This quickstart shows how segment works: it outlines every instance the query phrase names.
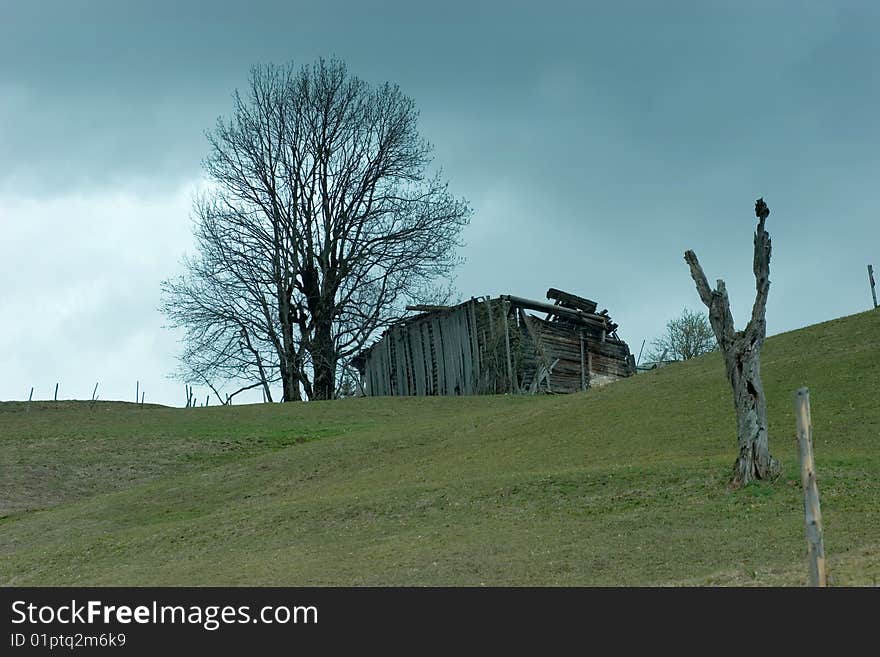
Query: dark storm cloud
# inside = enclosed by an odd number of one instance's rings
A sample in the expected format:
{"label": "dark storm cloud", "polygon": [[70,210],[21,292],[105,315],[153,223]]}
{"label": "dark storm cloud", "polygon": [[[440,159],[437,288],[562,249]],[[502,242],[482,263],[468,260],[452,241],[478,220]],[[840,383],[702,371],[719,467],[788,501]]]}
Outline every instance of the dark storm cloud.
{"label": "dark storm cloud", "polygon": [[[230,91],[245,86],[250,66],[267,61],[308,64],[318,57],[337,55],[348,63],[351,72],[371,82],[393,81],[414,98],[421,112],[421,127],[455,193],[469,198],[475,208],[457,284],[463,295],[510,293],[541,298],[548,286],[570,288],[607,306],[635,351],[684,306],[700,307],[681,254],[694,247],[711,279],[726,278],[740,325],[749,312],[755,286],[750,271],[753,199],[764,195],[772,210],[768,225],[775,244],[768,320],[771,333],[862,310],[867,298],[865,263],[878,261],[878,137],[880,48],[876,38],[880,10],[875,3],[739,2],[645,2],[622,3],[544,2],[345,3],[237,2],[72,2],[6,3],[0,22],[0,223],[35,221],[44,231],[38,236],[12,232],[0,254],[0,274],[18,277],[17,296],[43,298],[42,278],[63,282],[54,296],[92,299],[68,318],[68,334],[98,334],[125,353],[141,351],[157,372],[173,370],[173,340],[148,337],[160,331],[154,293],[190,245],[186,235],[187,195],[198,177],[207,146],[202,133],[230,108]],[[79,247],[69,235],[55,261],[38,263],[37,254],[63,239],[52,227],[65,219],[80,233],[94,227],[90,212],[100,217],[88,240],[112,266],[64,263]],[[62,329],[14,331],[6,342],[31,355],[26,361],[7,356],[6,366],[25,376]],[[7,316],[30,309],[7,294],[0,303]],[[12,252],[34,255],[12,267]],[[46,353],[55,363],[68,356]]]}

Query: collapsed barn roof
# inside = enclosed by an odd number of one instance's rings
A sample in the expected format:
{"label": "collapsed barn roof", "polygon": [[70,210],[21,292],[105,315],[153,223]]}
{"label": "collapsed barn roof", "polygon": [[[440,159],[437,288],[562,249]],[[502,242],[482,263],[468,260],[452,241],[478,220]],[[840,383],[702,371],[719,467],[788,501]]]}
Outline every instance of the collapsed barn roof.
{"label": "collapsed barn roof", "polygon": [[390,327],[377,342],[359,354],[352,362],[361,374],[364,393],[371,396],[458,395],[505,393],[571,392],[605,384],[635,373],[635,364],[627,344],[617,336],[617,327],[605,308],[597,313],[597,302],[553,288],[547,291],[548,303],[510,295],[476,298],[453,306],[421,305],[406,308],[416,313],[402,319]]}

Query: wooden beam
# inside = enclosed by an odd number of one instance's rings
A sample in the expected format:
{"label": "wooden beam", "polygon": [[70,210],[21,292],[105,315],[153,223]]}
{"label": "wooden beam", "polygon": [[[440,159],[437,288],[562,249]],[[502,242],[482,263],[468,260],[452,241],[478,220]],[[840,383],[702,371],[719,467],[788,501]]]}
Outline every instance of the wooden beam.
{"label": "wooden beam", "polygon": [[597,306],[595,301],[562,291],[551,287],[546,294],[547,298],[555,300],[565,307],[580,310],[589,313],[595,313]]}
{"label": "wooden beam", "polygon": [[422,342],[423,355],[425,367],[425,379],[426,395],[432,395],[436,394],[436,390],[434,381],[435,377],[435,366],[433,354],[434,347],[432,342],[429,322],[425,321],[419,323]]}
{"label": "wooden beam", "polygon": [[587,390],[586,374],[586,370],[585,353],[583,332],[581,331],[579,336],[580,348],[580,357],[581,379],[581,386],[582,390]]}
{"label": "wooden beam", "polygon": [[501,299],[519,307],[537,311],[566,317],[566,318],[578,320],[586,324],[597,324],[608,329],[610,320],[606,316],[575,310],[561,306],[531,300],[510,295],[502,295]]}
{"label": "wooden beam", "polygon": [[410,396],[410,362],[408,350],[408,339],[407,341],[408,332],[405,326],[401,326],[397,342],[398,359],[400,367],[398,371],[398,377],[401,382],[401,396]]}
{"label": "wooden beam", "polygon": [[[492,362],[497,364],[498,361],[497,346],[494,325],[494,317],[492,311],[492,299],[487,295],[484,302],[487,312],[490,343],[492,351]],[[497,393],[497,367],[494,367],[492,372],[493,376],[492,387],[492,393]]]}
{"label": "wooden beam", "polygon": [[[413,371],[415,394],[422,396],[427,394],[426,374],[427,368],[425,363],[422,334],[422,322],[408,326],[409,338],[413,360]],[[413,335],[414,331],[418,335]]]}
{"label": "wooden beam", "polygon": [[415,305],[410,305],[406,306],[406,310],[410,311],[427,312],[435,312],[444,311],[452,308],[452,306],[440,305],[417,304]]}
{"label": "wooden beam", "polygon": [[478,391],[479,380],[481,376],[482,360],[482,355],[477,334],[477,325],[475,309],[475,299],[472,297],[468,305],[469,317],[469,333],[471,341],[471,348],[473,356],[474,374],[474,379],[472,383],[472,388],[475,395]]}
{"label": "wooden beam", "polygon": [[809,389],[802,388],[797,391],[795,401],[796,421],[804,504],[806,534],[808,553],[808,565],[810,585],[816,587],[827,587],[826,564],[819,494],[816,479],[812,445],[813,445],[809,398]]}
{"label": "wooden beam", "polygon": [[471,335],[469,328],[469,309],[467,305],[463,305],[457,313],[460,335],[460,344],[462,363],[462,379],[460,383],[462,395],[473,395],[474,366],[476,355],[473,350]]}
{"label": "wooden beam", "polygon": [[438,317],[432,317],[431,322],[435,353],[435,363],[437,375],[437,395],[448,395],[446,366],[445,347],[442,330]]}
{"label": "wooden beam", "polygon": [[510,394],[514,393],[514,387],[513,368],[511,354],[509,331],[509,324],[507,315],[510,304],[509,300],[502,303],[502,316],[505,335],[505,341],[507,364],[507,369]]}

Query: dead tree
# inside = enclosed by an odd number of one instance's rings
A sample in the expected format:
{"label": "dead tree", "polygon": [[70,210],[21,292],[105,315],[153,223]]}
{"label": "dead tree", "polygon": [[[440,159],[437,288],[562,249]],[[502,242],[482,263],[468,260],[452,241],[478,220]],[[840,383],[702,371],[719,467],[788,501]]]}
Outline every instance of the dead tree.
{"label": "dead tree", "polygon": [[766,305],[769,288],[769,267],[771,252],[771,240],[764,223],[770,211],[762,199],[757,199],[754,209],[759,220],[754,237],[754,254],[753,269],[756,281],[756,294],[751,319],[743,331],[735,330],[725,283],[719,279],[712,290],[694,252],[689,249],[684,256],[701,299],[708,308],[710,321],[725,362],[727,375],[733,390],[734,405],[737,418],[737,434],[739,453],[735,463],[731,486],[738,488],[754,480],[775,479],[781,471],[780,464],[769,453],[765,395],[760,377],[760,351],[766,336]]}

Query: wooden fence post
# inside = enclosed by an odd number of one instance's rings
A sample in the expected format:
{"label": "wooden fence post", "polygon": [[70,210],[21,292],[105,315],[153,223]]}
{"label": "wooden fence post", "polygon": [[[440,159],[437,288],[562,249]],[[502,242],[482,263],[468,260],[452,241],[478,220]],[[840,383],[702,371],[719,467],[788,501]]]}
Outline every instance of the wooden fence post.
{"label": "wooden fence post", "polygon": [[646,339],[643,339],[643,342],[640,348],[640,350],[638,356],[636,360],[636,368],[639,365],[641,357],[646,341]]}
{"label": "wooden fence post", "polygon": [[801,388],[796,392],[795,408],[801,475],[804,499],[804,512],[808,553],[808,563],[810,586],[827,587],[826,568],[819,494],[816,481],[813,451],[812,430],[808,388]]}
{"label": "wooden fence post", "polygon": [[873,305],[875,309],[878,307],[877,299],[875,287],[875,282],[873,274],[873,265],[867,265],[869,281],[871,289],[872,297],[873,301]]}

